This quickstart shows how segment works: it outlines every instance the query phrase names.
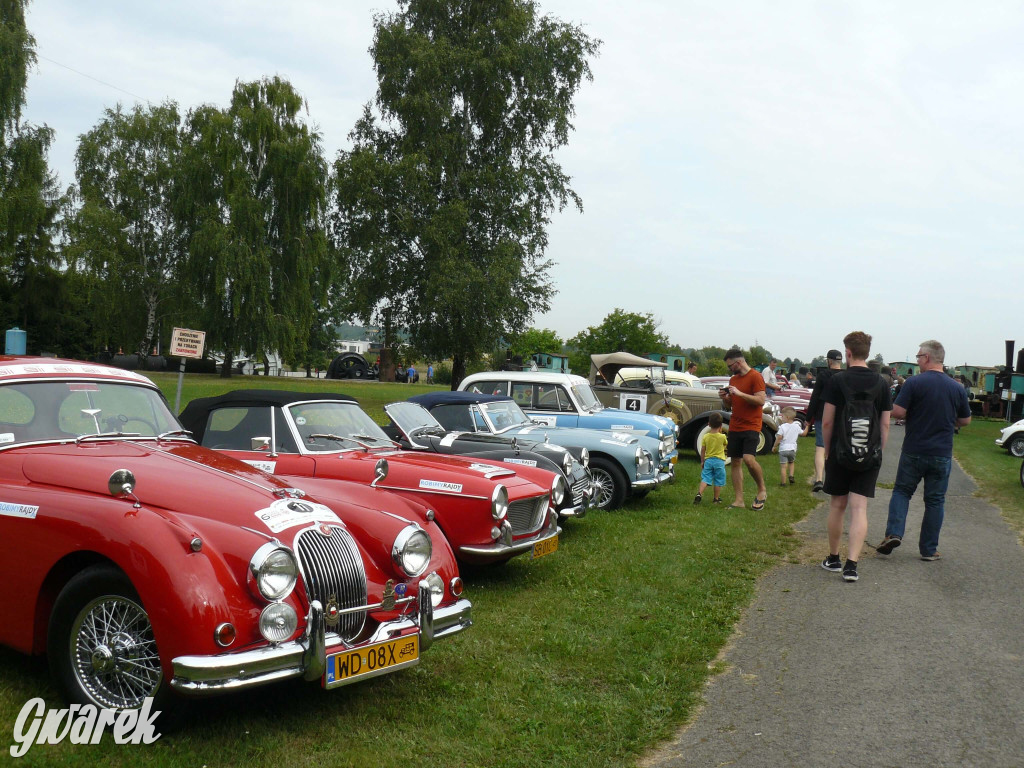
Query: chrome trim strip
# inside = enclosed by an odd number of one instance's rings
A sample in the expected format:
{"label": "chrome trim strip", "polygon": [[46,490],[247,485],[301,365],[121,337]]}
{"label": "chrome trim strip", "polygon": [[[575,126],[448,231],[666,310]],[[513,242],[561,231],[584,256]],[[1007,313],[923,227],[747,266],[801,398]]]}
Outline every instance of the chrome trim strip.
{"label": "chrome trim strip", "polygon": [[373,487],[394,491],[418,493],[448,496],[452,496],[460,498],[468,498],[489,500],[489,497],[471,494],[467,494],[456,492],[441,491],[434,489],[422,488],[409,486],[409,487],[382,485],[379,484]]}

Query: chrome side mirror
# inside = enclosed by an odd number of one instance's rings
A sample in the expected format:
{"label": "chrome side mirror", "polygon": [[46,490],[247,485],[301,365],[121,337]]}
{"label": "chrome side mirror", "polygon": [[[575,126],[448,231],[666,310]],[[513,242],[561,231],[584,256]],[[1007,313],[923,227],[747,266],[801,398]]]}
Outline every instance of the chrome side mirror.
{"label": "chrome side mirror", "polygon": [[118,469],[112,473],[108,481],[108,489],[111,495],[116,497],[132,494],[136,484],[136,479],[134,475],[130,470],[124,469]]}
{"label": "chrome side mirror", "polygon": [[255,451],[260,451],[262,452],[270,450],[271,438],[263,436],[253,437],[250,440],[251,445],[250,450]]}
{"label": "chrome side mirror", "polygon": [[376,462],[375,469],[375,478],[371,484],[371,487],[376,487],[376,484],[386,478],[389,470],[387,459],[381,458]]}

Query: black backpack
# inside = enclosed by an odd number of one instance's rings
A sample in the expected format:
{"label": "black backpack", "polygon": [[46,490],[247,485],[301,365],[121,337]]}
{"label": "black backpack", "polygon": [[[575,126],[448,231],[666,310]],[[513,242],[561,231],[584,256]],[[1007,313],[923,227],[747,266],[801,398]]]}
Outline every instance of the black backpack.
{"label": "black backpack", "polygon": [[876,402],[881,387],[886,386],[884,381],[879,375],[875,385],[868,391],[855,393],[850,388],[844,371],[832,379],[843,394],[844,404],[841,417],[836,420],[834,427],[833,449],[838,463],[849,470],[858,471],[874,470],[881,466],[882,460],[881,432]]}

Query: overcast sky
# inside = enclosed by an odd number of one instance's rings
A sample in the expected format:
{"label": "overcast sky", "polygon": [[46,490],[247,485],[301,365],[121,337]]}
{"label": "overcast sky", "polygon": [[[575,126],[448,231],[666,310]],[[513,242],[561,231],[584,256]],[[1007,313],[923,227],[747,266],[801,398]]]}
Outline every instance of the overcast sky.
{"label": "overcast sky", "polygon": [[[614,308],[653,314],[670,341],[688,347],[761,344],[778,356],[808,359],[838,346],[848,330],[865,329],[887,361],[912,360],[921,339],[937,338],[947,346],[947,364],[997,364],[1004,360],[1004,338],[1024,344],[1024,140],[1024,4],[1017,2],[787,2],[655,0],[542,0],[540,10],[577,25],[604,44],[578,97],[574,133],[558,157],[584,202],[583,214],[568,209],[552,222],[549,251],[557,293],[550,311],[532,322],[567,338],[601,321]],[[26,118],[58,132],[50,160],[64,187],[72,182],[76,140],[117,103],[176,101],[183,112],[206,102],[226,107],[234,82],[277,74],[288,79],[308,100],[309,120],[321,131],[329,160],[348,143],[348,133],[377,86],[369,53],[374,13],[398,8],[385,0],[174,0],[33,0],[26,21],[37,42],[39,66],[30,77]]]}

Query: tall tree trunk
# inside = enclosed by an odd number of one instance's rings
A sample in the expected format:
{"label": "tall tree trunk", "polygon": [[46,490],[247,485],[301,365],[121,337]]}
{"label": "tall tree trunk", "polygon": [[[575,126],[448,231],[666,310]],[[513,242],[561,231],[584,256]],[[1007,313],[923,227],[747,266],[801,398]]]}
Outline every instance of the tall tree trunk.
{"label": "tall tree trunk", "polygon": [[231,377],[233,362],[233,352],[229,350],[225,350],[224,360],[220,374],[221,378],[229,378]]}
{"label": "tall tree trunk", "polygon": [[452,391],[456,391],[463,378],[466,376],[466,365],[464,355],[457,353],[453,355],[452,370],[452,382],[451,387]]}

